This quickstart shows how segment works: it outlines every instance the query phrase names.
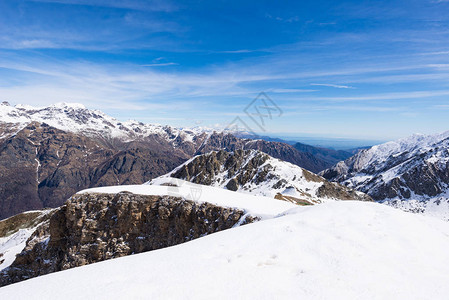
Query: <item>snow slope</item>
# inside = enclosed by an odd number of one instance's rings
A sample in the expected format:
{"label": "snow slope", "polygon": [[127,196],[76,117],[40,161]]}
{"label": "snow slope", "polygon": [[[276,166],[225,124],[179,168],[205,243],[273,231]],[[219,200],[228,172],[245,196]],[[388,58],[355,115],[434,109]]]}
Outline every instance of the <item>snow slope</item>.
{"label": "snow slope", "polygon": [[10,236],[0,238],[0,253],[1,255],[0,259],[4,261],[0,264],[0,271],[10,266],[14,262],[16,255],[20,253],[24,248],[28,239],[36,229],[37,227],[21,229],[15,233]]}
{"label": "snow slope", "polygon": [[449,221],[449,192],[443,197],[438,197],[425,200],[417,200],[413,199],[409,200],[402,200],[398,199],[388,200],[381,202],[383,203],[402,210],[408,212],[415,213],[419,213],[428,216],[440,219],[445,221]]}
{"label": "snow slope", "polygon": [[[50,214],[55,210],[49,209],[47,210],[35,211],[31,211],[23,213],[23,215],[35,213],[38,213],[39,215],[35,217],[36,223],[31,221],[29,227],[21,228],[16,229],[16,231],[9,235],[0,238],[0,261],[3,261],[0,265],[0,271],[8,267],[13,263],[15,259],[17,254],[21,253],[25,246],[27,241],[38,227],[45,221],[45,217]],[[22,227],[20,226],[24,224],[17,223],[17,226]],[[8,219],[6,219],[1,222],[8,222]]]}
{"label": "snow slope", "polygon": [[294,208],[276,218],[220,232],[177,246],[89,265],[36,278],[1,288],[0,299],[216,299],[446,299],[449,292],[447,277],[449,270],[449,224],[443,221],[403,212],[381,204],[355,201],[325,203],[314,206]]}
{"label": "snow slope", "polygon": [[174,178],[169,181],[170,185],[128,185],[107,187],[93,188],[81,191],[77,194],[86,193],[100,193],[115,194],[121,192],[131,192],[135,194],[146,195],[165,195],[179,197],[200,203],[205,202],[224,207],[240,208],[249,214],[263,218],[270,218],[290,208],[296,207],[296,205],[287,202],[266,197],[237,193],[213,187],[195,184],[179,179]]}

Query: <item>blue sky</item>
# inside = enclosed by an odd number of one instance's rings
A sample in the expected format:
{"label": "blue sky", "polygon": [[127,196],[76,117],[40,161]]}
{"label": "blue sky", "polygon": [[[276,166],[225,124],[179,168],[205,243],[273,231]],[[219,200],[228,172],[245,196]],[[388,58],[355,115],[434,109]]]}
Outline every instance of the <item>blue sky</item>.
{"label": "blue sky", "polygon": [[[395,1],[171,1],[94,0],[2,0],[0,5],[0,99],[15,104],[21,103],[41,106],[57,102],[80,102],[93,109],[99,109],[122,120],[128,119],[179,126],[224,126],[239,116],[258,133],[277,136],[308,136],[380,140],[394,139],[414,133],[434,133],[449,130],[449,0]],[[245,107],[263,90],[282,109],[283,115],[267,120],[262,133],[244,113]]]}

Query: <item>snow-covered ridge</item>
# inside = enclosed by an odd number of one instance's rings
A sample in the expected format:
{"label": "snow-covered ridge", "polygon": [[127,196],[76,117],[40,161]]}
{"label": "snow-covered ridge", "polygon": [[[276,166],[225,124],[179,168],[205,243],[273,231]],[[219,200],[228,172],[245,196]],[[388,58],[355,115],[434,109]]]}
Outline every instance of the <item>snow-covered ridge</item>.
{"label": "snow-covered ridge", "polygon": [[396,179],[413,168],[425,164],[431,164],[442,169],[446,169],[446,165],[449,161],[449,131],[443,133],[434,135],[426,135],[416,134],[410,137],[391,142],[386,143],[364,150],[347,160],[339,163],[334,167],[321,173],[324,177],[335,180],[355,188],[360,188],[369,182],[371,189],[378,184],[387,184]]}
{"label": "snow-covered ridge", "polygon": [[58,103],[45,107],[35,107],[27,105],[17,105],[13,107],[4,102],[0,106],[0,123],[6,123],[15,124],[18,128],[33,122],[45,123],[59,129],[70,132],[81,133],[88,136],[95,137],[101,136],[107,138],[115,138],[126,141],[142,138],[152,135],[158,135],[169,141],[176,143],[186,141],[192,142],[195,137],[205,132],[210,132],[212,129],[198,127],[185,129],[155,124],[146,124],[133,120],[122,122],[97,110],[89,110],[84,105],[76,103]]}
{"label": "snow-covered ridge", "polygon": [[375,199],[402,209],[408,211],[424,213],[448,220],[449,208],[447,204],[449,197],[449,131],[433,135],[424,135],[418,134],[392,142],[385,143],[360,152],[347,160],[339,163],[334,167],[319,173],[326,178],[367,193]]}
{"label": "snow-covered ridge", "polygon": [[43,276],[0,288],[0,299],[52,299],[56,298],[71,299],[87,298],[102,299],[262,299],[446,299],[449,292],[447,277],[449,270],[449,224],[441,221],[410,214],[375,203],[350,201],[329,203],[308,207],[298,207],[276,218],[215,233],[196,240],[168,248],[106,261]]}
{"label": "snow-covered ridge", "polygon": [[[341,200],[327,191],[332,187],[346,193],[347,197],[351,192],[345,188],[328,182],[323,178],[300,167],[290,163],[279,160],[257,150],[238,150],[233,152],[218,151],[196,156],[175,169],[171,172],[158,178],[152,180],[147,184],[165,184],[177,178],[184,179],[196,183],[209,185],[213,187],[222,188],[242,193],[279,199],[304,204],[322,203],[331,200]],[[358,192],[354,192],[352,200],[360,200],[366,195]]]}
{"label": "snow-covered ridge", "polygon": [[188,200],[200,203],[205,202],[219,206],[224,207],[238,208],[243,210],[248,214],[262,218],[271,218],[291,208],[296,207],[294,204],[283,201],[261,196],[257,196],[246,194],[237,193],[219,188],[201,185],[188,182],[180,179],[173,178],[158,184],[129,185],[93,188],[81,191],[77,194],[90,193],[97,193],[114,194],[122,192],[130,192],[135,194],[144,195],[166,196],[179,197]]}
{"label": "snow-covered ridge", "polygon": [[369,149],[361,151],[363,153],[357,162],[356,167],[361,170],[369,165],[381,164],[391,157],[397,157],[402,154],[407,153],[409,158],[420,153],[424,153],[432,149],[449,138],[449,131],[447,131],[442,133],[433,135],[415,134],[411,136],[397,140],[374,146]]}

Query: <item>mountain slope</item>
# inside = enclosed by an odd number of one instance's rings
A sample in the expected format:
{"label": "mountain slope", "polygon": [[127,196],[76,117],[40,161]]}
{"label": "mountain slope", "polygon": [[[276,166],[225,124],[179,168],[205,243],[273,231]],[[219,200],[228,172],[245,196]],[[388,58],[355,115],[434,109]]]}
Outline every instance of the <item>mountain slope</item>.
{"label": "mountain slope", "polygon": [[341,150],[336,150],[318,147],[313,146],[301,143],[296,143],[292,146],[301,152],[308,153],[312,154],[315,157],[332,165],[332,166],[339,162],[349,158],[354,154],[349,152]]}
{"label": "mountain slope", "polygon": [[27,125],[14,135],[0,140],[0,219],[31,209],[41,209],[45,207],[56,207],[60,205],[69,197],[78,191],[89,187],[133,183],[142,183],[153,177],[166,173],[183,162],[189,157],[183,153],[172,149],[164,150],[164,148],[153,150],[148,146],[141,146],[130,143],[123,149],[110,148],[99,142],[85,136],[60,130],[47,125],[34,122]]}
{"label": "mountain slope", "polygon": [[168,126],[145,124],[134,121],[121,122],[99,111],[88,110],[83,105],[61,103],[41,108],[19,105],[13,107],[4,102],[0,106],[0,219],[29,210],[61,206],[66,199],[79,190],[92,187],[122,184],[141,184],[151,179],[165,174],[195,155],[217,150],[259,149],[275,157],[304,167],[311,170],[322,170],[330,165],[307,153],[303,153],[284,143],[245,139],[238,138],[228,132],[215,132],[201,128],[187,129],[179,129]]}
{"label": "mountain slope", "polygon": [[393,142],[382,144],[360,152],[346,161],[338,163],[336,166],[321,173],[325,178],[343,183],[349,186],[369,193],[374,199],[379,200],[392,198],[407,199],[415,197],[435,197],[445,192],[449,181],[449,171],[448,167],[449,159],[449,132],[437,135],[416,135]]}
{"label": "mountain slope", "polygon": [[337,184],[328,182],[323,178],[297,166],[271,157],[263,152],[254,150],[237,150],[233,152],[219,151],[197,156],[177,168],[168,174],[152,180],[148,184],[158,184],[171,182],[173,178],[183,179],[194,183],[213,186],[241,192],[281,199],[304,205],[323,202],[329,199],[352,200],[372,200],[366,195]]}
{"label": "mountain slope", "polygon": [[289,211],[276,218],[220,232],[180,245],[164,249],[111,260],[56,273],[0,288],[0,299],[54,298],[75,299],[83,298],[108,299],[132,298],[137,299],[315,299],[388,299],[392,297],[400,299],[446,299],[449,292],[447,277],[449,270],[449,223],[407,213],[375,203],[369,203],[348,201],[328,203],[309,207],[299,207]]}
{"label": "mountain slope", "polygon": [[229,131],[217,132],[210,129],[197,127],[182,129],[154,124],[146,124],[135,121],[122,122],[97,110],[89,110],[80,104],[72,103],[59,103],[46,107],[39,108],[35,107],[20,105],[13,107],[3,102],[0,106],[0,140],[12,135],[32,122],[49,125],[63,131],[82,135],[91,138],[109,148],[123,148],[123,144],[131,142],[141,142],[154,146],[158,146],[166,148],[170,147],[182,152],[188,156],[205,153],[215,150],[225,149],[231,151],[238,149],[253,149],[260,150],[274,157],[296,164],[313,172],[317,172],[333,165],[328,161],[317,157],[310,153],[303,151],[299,151],[292,146],[285,143],[243,138],[238,138]]}
{"label": "mountain slope", "polygon": [[[401,207],[409,211],[427,211],[432,214],[439,205],[448,202],[449,194],[449,132],[435,135],[416,135],[396,141],[379,145],[359,152],[354,156],[345,161],[340,162],[334,167],[319,173],[327,179],[338,182],[347,186],[367,193],[376,200],[384,201],[397,207]],[[400,204],[401,202],[413,200],[412,202]],[[442,210],[448,205],[441,205]]]}
{"label": "mountain slope", "polygon": [[[272,217],[288,209],[295,207],[293,204],[269,198],[241,194],[210,187],[201,186],[179,180],[179,186],[159,186],[151,185],[117,186],[91,189],[83,191],[73,196],[61,207],[53,211],[49,221],[42,224],[34,231],[18,232],[23,236],[32,233],[31,238],[23,237],[7,258],[9,267],[0,272],[0,287],[9,284],[42,275],[109,259],[163,248],[186,242],[212,233]],[[18,256],[13,263],[11,259],[16,252]],[[8,240],[7,247],[9,242],[19,240],[15,237]]]}

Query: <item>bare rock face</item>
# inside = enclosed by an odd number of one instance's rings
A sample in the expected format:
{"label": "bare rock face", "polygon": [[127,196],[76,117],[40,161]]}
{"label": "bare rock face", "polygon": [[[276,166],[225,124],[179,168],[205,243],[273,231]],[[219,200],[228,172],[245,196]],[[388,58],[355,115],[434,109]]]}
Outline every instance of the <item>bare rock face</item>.
{"label": "bare rock face", "polygon": [[238,223],[244,224],[256,221],[257,217],[247,216],[244,211],[232,208],[225,208],[206,203],[199,204],[195,202],[169,196],[144,196],[125,192],[117,194],[83,194],[74,196],[52,216],[49,222],[40,226],[28,241],[24,251],[18,255],[15,261],[11,266],[0,273],[0,285],[5,285],[38,276],[54,272],[122,256],[154,250],[179,244],[196,238],[232,227]]}
{"label": "bare rock face", "polygon": [[186,160],[189,156],[180,152],[174,151],[159,144],[156,150],[147,143],[131,143],[112,146],[78,134],[66,132],[46,125],[34,122],[23,128],[14,135],[0,141],[0,219],[8,217],[25,211],[60,206],[72,195],[80,190],[91,187],[122,184],[140,184],[151,178],[159,176],[168,172]]}

